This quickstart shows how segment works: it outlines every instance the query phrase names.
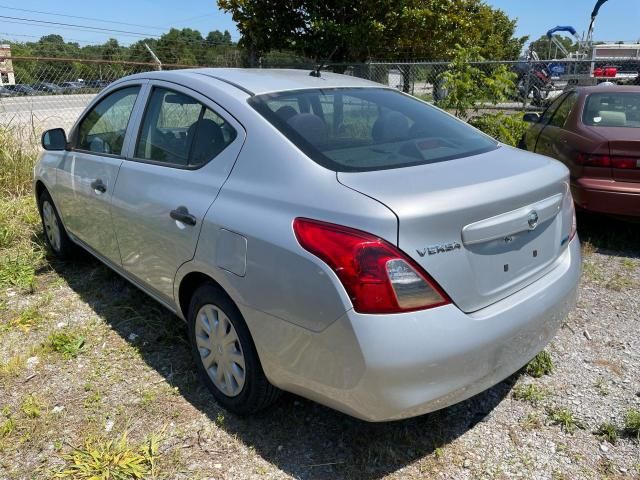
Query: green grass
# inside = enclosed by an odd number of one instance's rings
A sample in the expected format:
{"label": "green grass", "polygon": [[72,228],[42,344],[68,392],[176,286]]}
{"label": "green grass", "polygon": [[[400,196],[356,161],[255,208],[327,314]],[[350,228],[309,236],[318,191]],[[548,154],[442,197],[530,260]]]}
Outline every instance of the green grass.
{"label": "green grass", "polygon": [[31,305],[25,309],[18,315],[11,319],[8,323],[0,324],[0,334],[14,329],[18,329],[24,333],[26,333],[33,328],[40,324],[44,318],[40,310],[39,305]]}
{"label": "green grass", "polygon": [[640,441],[640,411],[635,409],[630,409],[625,413],[624,427],[625,431],[630,435],[635,437],[636,439]]}
{"label": "green grass", "polygon": [[531,430],[539,428],[542,426],[542,422],[539,416],[536,412],[529,412],[527,415],[520,423],[525,430]]}
{"label": "green grass", "polygon": [[37,137],[32,129],[3,124],[0,128],[0,170],[0,196],[4,198],[8,196],[23,195],[31,190],[31,183],[33,166],[36,160],[39,147]]}
{"label": "green grass", "polygon": [[528,384],[524,385],[518,385],[514,388],[513,393],[513,397],[515,400],[524,401],[535,405],[539,403],[544,400],[548,396],[548,392],[537,386],[533,384]]}
{"label": "green grass", "polygon": [[26,396],[21,405],[21,411],[29,418],[37,418],[41,416],[44,405],[42,401],[37,397],[33,394],[31,394]]}
{"label": "green grass", "polygon": [[551,374],[553,370],[553,362],[551,357],[549,353],[545,351],[541,351],[527,364],[525,368],[525,372],[530,376],[537,378],[547,375]]}
{"label": "green grass", "polygon": [[629,289],[633,284],[633,280],[626,274],[615,273],[611,277],[605,284],[605,288],[616,291],[621,291]]}
{"label": "green grass", "polygon": [[602,439],[607,441],[612,444],[615,444],[617,441],[619,433],[618,428],[614,424],[609,422],[601,423],[595,433]]}
{"label": "green grass", "polygon": [[54,478],[61,478],[81,480],[106,479],[122,480],[131,479],[154,478],[157,474],[156,462],[159,455],[159,447],[160,439],[157,435],[153,435],[144,442],[138,445],[130,445],[126,433],[117,440],[111,440],[93,437],[86,440],[82,446],[74,449],[71,453],[61,455],[66,464],[63,468],[54,474]]}
{"label": "green grass", "polygon": [[0,288],[15,287],[22,289],[34,290],[35,284],[36,270],[42,266],[45,255],[44,245],[38,235],[41,231],[39,216],[34,199],[30,196],[17,197],[5,194],[0,197]]}
{"label": "green grass", "polygon": [[44,344],[45,347],[54,352],[61,354],[65,359],[69,359],[77,357],[83,349],[85,344],[85,337],[69,330],[62,330],[64,331],[54,332],[48,336]]}
{"label": "green grass", "polygon": [[560,426],[562,430],[568,433],[573,433],[577,429],[583,429],[584,427],[582,423],[574,417],[573,412],[566,408],[559,408],[555,409],[550,409],[548,412],[548,417],[552,424]]}

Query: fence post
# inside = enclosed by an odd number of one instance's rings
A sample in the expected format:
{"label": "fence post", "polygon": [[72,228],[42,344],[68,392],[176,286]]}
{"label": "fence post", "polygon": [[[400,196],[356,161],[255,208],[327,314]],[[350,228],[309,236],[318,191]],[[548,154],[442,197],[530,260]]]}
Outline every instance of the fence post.
{"label": "fence post", "polygon": [[523,106],[523,110],[527,110],[527,103],[529,94],[529,90],[531,85],[532,67],[533,69],[532,57],[527,58],[527,68],[524,85]]}

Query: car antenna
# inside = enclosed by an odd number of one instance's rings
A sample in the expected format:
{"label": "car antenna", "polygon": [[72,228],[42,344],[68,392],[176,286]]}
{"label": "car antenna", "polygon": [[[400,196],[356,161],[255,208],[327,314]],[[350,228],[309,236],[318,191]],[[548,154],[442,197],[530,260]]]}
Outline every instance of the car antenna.
{"label": "car antenna", "polygon": [[337,45],[329,56],[325,61],[318,64],[317,67],[310,72],[309,75],[313,77],[320,78],[321,76],[321,69],[327,66],[328,66],[328,62],[330,61],[337,50],[338,46]]}

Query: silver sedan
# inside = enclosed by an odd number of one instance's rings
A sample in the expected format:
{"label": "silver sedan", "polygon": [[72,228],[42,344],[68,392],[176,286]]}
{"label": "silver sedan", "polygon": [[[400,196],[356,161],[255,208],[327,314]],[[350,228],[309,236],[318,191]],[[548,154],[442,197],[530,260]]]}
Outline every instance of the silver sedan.
{"label": "silver sedan", "polygon": [[272,403],[283,389],[371,422],[405,418],[439,409],[481,392],[519,369],[544,348],[575,303],[580,270],[580,252],[567,169],[558,161],[505,146],[435,107],[385,86],[353,77],[322,72],[319,76],[300,70],[201,69],[137,74],[113,83],[94,99],[69,133],[57,128],[43,134],[44,150],[35,169],[34,188],[50,249],[65,258],[80,245],[188,323],[190,342],[199,374],[219,404],[238,414],[252,413]]}

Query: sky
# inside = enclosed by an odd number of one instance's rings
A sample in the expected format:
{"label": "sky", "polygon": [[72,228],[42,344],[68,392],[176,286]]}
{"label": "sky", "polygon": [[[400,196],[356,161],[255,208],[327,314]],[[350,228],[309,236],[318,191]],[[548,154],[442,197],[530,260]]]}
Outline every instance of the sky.
{"label": "sky", "polygon": [[[110,37],[116,37],[124,46],[146,36],[160,35],[170,27],[188,27],[200,30],[205,35],[211,30],[229,30],[234,40],[238,40],[238,33],[230,16],[218,10],[214,0],[65,0],[61,3],[48,0],[0,0],[0,16],[33,19],[118,30],[123,32],[105,32],[87,31],[77,27],[26,24],[24,20],[0,18],[0,36],[20,41],[32,41],[45,34],[58,33],[70,41],[78,41],[82,44],[103,42]],[[556,25],[571,25],[580,33],[587,29],[595,0],[486,0],[490,5],[503,9],[510,17],[518,19],[517,36],[529,35],[534,40]],[[601,9],[597,22],[594,36],[595,40],[628,41],[640,40],[640,0],[609,0]],[[84,18],[73,18],[71,15],[103,20],[99,21]],[[110,22],[123,22],[127,25]],[[41,11],[49,14],[32,12]]]}
{"label": "sky", "polygon": [[[597,0],[486,0],[489,5],[502,9],[512,18],[518,18],[517,36],[529,35],[532,39],[536,39],[557,25],[572,25],[580,35],[588,29],[591,13]],[[610,0],[601,7],[595,24],[594,35],[594,40],[611,41],[638,41],[640,37],[640,0]]]}

